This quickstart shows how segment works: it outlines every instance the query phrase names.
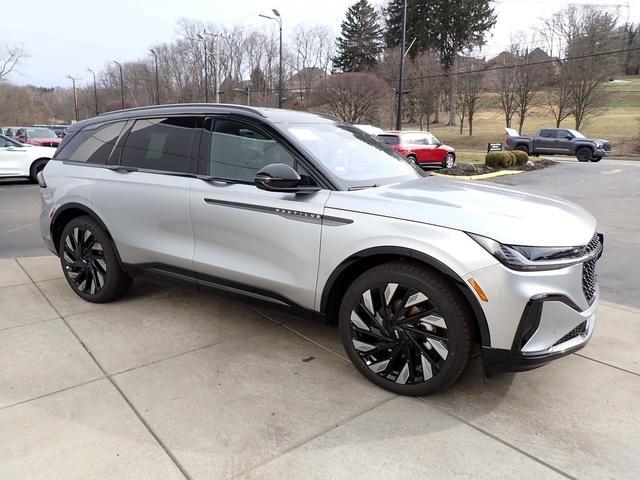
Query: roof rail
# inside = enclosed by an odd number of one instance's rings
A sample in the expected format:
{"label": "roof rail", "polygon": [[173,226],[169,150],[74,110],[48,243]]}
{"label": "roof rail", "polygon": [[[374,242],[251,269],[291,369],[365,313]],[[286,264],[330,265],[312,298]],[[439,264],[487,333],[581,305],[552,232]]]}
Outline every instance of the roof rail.
{"label": "roof rail", "polygon": [[342,123],[348,123],[343,120],[333,115],[327,113],[314,111],[310,111],[306,113],[309,113],[314,114],[329,120],[333,120]]}
{"label": "roof rail", "polygon": [[154,105],[136,107],[105,112],[98,114],[99,117],[112,114],[126,112],[130,112],[161,109],[166,108],[197,107],[217,107],[228,108],[250,112],[266,118],[266,115],[258,109],[249,106],[233,104],[223,104],[217,103],[213,104],[209,103],[180,103],[176,104]]}

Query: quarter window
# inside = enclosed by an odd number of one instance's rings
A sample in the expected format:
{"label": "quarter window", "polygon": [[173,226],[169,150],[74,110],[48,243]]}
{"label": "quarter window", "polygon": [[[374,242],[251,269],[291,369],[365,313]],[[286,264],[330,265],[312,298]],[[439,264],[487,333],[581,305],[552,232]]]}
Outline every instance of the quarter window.
{"label": "quarter window", "polygon": [[253,182],[255,175],[264,167],[273,163],[283,163],[295,168],[297,163],[295,157],[273,138],[250,125],[236,120],[216,119],[214,123],[209,158],[209,174],[213,176],[245,182]]}
{"label": "quarter window", "polygon": [[65,144],[61,151],[57,156],[58,159],[93,164],[102,165],[106,163],[126,122],[115,122],[107,124],[90,125],[79,132]]}
{"label": "quarter window", "polygon": [[190,172],[190,149],[197,123],[197,117],[166,117],[162,118],[152,118],[136,120],[128,136],[122,151],[120,164],[124,166],[170,172]]}

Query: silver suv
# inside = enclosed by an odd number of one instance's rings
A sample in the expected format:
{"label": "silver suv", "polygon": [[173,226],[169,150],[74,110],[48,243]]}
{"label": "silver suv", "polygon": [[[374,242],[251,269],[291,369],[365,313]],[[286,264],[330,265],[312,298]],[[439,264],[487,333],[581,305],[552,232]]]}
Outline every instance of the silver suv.
{"label": "silver suv", "polygon": [[205,289],[214,288],[289,309],[321,321],[337,324],[344,347],[356,368],[373,383],[399,394],[425,395],[450,386],[464,370],[475,349],[480,349],[487,373],[532,369],[583,347],[592,334],[598,299],[595,264],[602,251],[602,236],[596,233],[596,222],[588,212],[566,201],[527,194],[488,184],[456,181],[428,175],[364,132],[326,116],[302,112],[223,105],[174,105],[118,111],[74,124],[53,159],[39,175],[43,205],[41,228],[46,245],[59,256],[68,284],[81,297],[90,302],[108,302],[124,294],[138,274]]}

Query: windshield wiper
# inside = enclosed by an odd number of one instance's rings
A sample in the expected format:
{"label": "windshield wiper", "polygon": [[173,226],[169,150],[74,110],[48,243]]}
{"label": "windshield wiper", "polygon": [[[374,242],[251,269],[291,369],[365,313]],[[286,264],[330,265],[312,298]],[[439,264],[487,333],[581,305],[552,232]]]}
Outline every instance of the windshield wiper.
{"label": "windshield wiper", "polygon": [[370,188],[375,188],[379,186],[375,184],[371,185],[369,185],[353,186],[348,188],[348,191],[353,191],[365,189]]}

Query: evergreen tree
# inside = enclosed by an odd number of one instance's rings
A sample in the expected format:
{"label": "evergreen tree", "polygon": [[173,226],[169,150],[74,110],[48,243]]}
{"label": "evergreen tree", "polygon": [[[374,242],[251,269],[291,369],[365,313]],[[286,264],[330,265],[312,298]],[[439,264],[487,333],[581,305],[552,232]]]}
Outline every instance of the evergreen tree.
{"label": "evergreen tree", "polygon": [[[407,42],[416,41],[410,53],[413,57],[420,52],[431,50],[437,52],[445,72],[450,73],[457,57],[464,49],[484,44],[485,34],[496,24],[496,16],[490,0],[407,0],[407,27],[406,34]],[[404,0],[389,0],[385,12],[386,25],[385,40],[388,47],[398,46],[401,38],[402,18]],[[456,115],[456,91],[455,76],[451,74],[449,96],[451,100],[450,124],[454,126]]]}
{"label": "evergreen tree", "polygon": [[338,71],[347,72],[359,72],[371,70],[377,63],[383,49],[383,29],[380,23],[380,17],[367,0],[360,0],[348,9],[344,20],[341,26],[341,34],[336,41],[336,55],[333,59],[333,68]]}

